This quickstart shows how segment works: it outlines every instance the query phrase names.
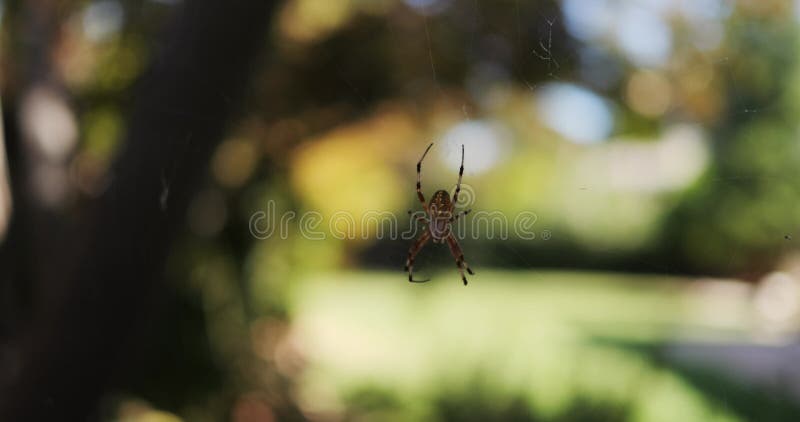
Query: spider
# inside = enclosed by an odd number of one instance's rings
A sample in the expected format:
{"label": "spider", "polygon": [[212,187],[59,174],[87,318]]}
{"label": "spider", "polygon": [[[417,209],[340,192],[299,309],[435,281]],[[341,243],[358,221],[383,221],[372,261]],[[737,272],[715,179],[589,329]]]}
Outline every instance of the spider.
{"label": "spider", "polygon": [[433,144],[432,142],[425,151],[417,164],[417,177],[416,190],[418,198],[425,212],[424,216],[417,217],[417,221],[425,222],[426,228],[423,234],[417,238],[409,250],[405,268],[408,273],[409,282],[423,283],[430,279],[416,280],[412,276],[414,260],[416,256],[427,242],[432,239],[434,243],[442,243],[446,241],[455,260],[464,285],[468,283],[464,273],[465,268],[470,275],[475,275],[464,260],[463,252],[452,230],[451,226],[457,219],[471,211],[470,209],[454,214],[453,213],[460,192],[464,166],[464,145],[461,146],[462,152],[461,165],[459,171],[458,180],[452,201],[447,191],[439,190],[435,192],[428,205],[421,189],[421,164]]}

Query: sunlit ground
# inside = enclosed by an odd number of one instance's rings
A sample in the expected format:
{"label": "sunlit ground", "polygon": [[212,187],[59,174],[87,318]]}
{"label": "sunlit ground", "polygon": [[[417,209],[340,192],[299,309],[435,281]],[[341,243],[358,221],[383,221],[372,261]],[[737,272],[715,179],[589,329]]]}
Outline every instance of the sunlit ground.
{"label": "sunlit ground", "polygon": [[427,285],[409,285],[399,273],[361,273],[318,275],[300,284],[291,300],[295,323],[292,341],[302,352],[309,365],[300,380],[301,406],[312,415],[344,415],[347,420],[422,420],[685,421],[791,420],[798,408],[771,392],[740,384],[736,377],[670,358],[669,351],[677,345],[715,345],[754,344],[768,348],[780,348],[779,337],[760,334],[757,313],[753,311],[752,289],[744,283],[611,274],[547,272],[507,272],[482,270],[465,288],[451,272],[437,273]]}

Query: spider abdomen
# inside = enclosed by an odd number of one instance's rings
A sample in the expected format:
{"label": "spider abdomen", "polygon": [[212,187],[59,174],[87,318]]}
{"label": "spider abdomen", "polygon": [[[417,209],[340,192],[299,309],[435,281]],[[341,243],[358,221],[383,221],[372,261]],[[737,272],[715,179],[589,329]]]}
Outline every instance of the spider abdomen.
{"label": "spider abdomen", "polygon": [[430,221],[429,228],[434,242],[438,243],[448,236],[450,232],[450,220],[452,216],[452,203],[448,192],[444,190],[439,190],[434,193],[429,204]]}
{"label": "spider abdomen", "polygon": [[449,217],[446,218],[442,217],[436,217],[432,218],[429,226],[429,230],[433,239],[435,243],[439,243],[445,239],[450,233],[450,224]]}

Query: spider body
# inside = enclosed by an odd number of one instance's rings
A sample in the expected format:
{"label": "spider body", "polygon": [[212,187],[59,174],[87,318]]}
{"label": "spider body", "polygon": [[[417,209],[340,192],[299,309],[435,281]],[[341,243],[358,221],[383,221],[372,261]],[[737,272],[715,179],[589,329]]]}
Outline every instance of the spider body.
{"label": "spider body", "polygon": [[450,220],[452,216],[451,210],[453,205],[448,192],[444,190],[437,190],[434,194],[428,206],[428,219],[429,223],[427,229],[430,233],[432,239],[434,243],[442,243],[450,233],[451,229],[451,224]]}
{"label": "spider body", "polygon": [[457,214],[453,213],[460,191],[463,173],[464,149],[462,144],[462,156],[457,185],[452,200],[448,192],[444,190],[439,190],[435,192],[429,203],[426,203],[421,187],[421,164],[433,144],[430,144],[417,164],[417,181],[416,188],[418,198],[425,212],[425,216],[421,216],[417,219],[426,223],[426,228],[422,235],[416,240],[409,250],[405,268],[408,272],[409,282],[425,282],[430,280],[415,280],[412,275],[414,259],[425,244],[432,239],[434,243],[447,243],[454,257],[464,285],[468,283],[464,273],[464,269],[471,275],[475,274],[464,260],[464,256],[460,246],[452,231],[452,223],[462,216],[467,214],[470,210],[463,211]]}

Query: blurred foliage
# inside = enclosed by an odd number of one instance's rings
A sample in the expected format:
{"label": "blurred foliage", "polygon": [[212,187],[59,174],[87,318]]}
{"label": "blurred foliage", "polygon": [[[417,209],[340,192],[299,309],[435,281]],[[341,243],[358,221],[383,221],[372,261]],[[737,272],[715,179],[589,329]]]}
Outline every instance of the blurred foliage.
{"label": "blurred foliage", "polygon": [[667,235],[665,242],[672,249],[680,249],[691,268],[702,272],[722,268],[729,271],[754,272],[766,270],[787,246],[781,240],[784,235],[792,233],[800,223],[797,205],[800,192],[795,182],[800,174],[800,154],[796,134],[798,128],[792,116],[796,114],[799,99],[792,88],[797,77],[797,24],[786,15],[764,16],[754,19],[741,11],[728,21],[727,44],[722,54],[722,78],[726,86],[727,106],[714,129],[714,159],[707,173],[685,197],[664,230],[678,237]]}

